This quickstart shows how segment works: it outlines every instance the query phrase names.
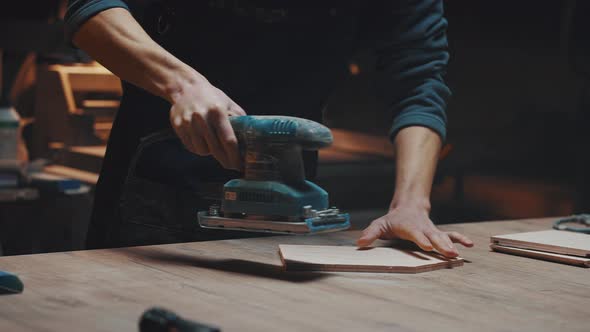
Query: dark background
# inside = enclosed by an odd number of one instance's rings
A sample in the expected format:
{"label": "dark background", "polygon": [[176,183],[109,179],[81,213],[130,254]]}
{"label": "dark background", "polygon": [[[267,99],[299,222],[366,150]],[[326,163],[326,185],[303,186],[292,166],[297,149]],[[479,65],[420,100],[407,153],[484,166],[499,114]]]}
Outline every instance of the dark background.
{"label": "dark background", "polygon": [[[572,69],[569,60],[563,18],[570,1],[491,1],[445,1],[446,16],[449,22],[448,36],[451,58],[446,79],[453,92],[453,97],[449,105],[449,142],[456,145],[456,157],[463,161],[483,164],[495,170],[501,165],[515,171],[521,167],[524,173],[537,172],[547,172],[562,176],[569,175],[557,170],[564,167],[562,160],[571,154],[573,127],[579,104],[581,84]],[[385,134],[388,128],[388,115],[379,114],[380,106],[371,93],[370,73],[353,77],[335,93],[332,108],[338,105],[338,110],[330,114],[331,125],[370,132],[376,129]],[[525,164],[513,165],[517,161],[536,166],[534,170],[524,168]]]}
{"label": "dark background", "polygon": [[[588,93],[583,68],[588,61],[586,44],[588,4],[581,1],[483,1],[453,0],[444,2],[449,26],[448,35],[451,57],[446,80],[454,93],[448,109],[448,142],[453,148],[449,156],[441,162],[439,175],[453,177],[453,186],[443,180],[434,190],[433,200],[438,209],[440,220],[480,220],[492,218],[535,217],[579,212],[589,208],[590,201],[586,192],[588,165]],[[337,90],[328,109],[329,125],[367,132],[386,133],[390,122],[389,117],[371,92],[371,74],[363,71],[363,63],[370,63],[370,56],[359,55],[361,74],[352,77]],[[454,187],[458,178],[461,188]]]}

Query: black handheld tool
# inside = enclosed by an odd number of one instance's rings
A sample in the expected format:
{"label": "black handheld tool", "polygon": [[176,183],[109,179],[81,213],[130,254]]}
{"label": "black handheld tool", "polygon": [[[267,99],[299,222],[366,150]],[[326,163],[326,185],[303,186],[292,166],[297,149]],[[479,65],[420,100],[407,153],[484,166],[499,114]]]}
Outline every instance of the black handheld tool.
{"label": "black handheld tool", "polygon": [[22,281],[15,275],[4,271],[0,271],[0,294],[12,294],[21,293],[24,288]]}
{"label": "black handheld tool", "polygon": [[184,319],[172,312],[162,308],[154,307],[145,311],[141,317],[139,323],[139,331],[142,332],[220,332],[221,330],[216,327],[210,326]]}

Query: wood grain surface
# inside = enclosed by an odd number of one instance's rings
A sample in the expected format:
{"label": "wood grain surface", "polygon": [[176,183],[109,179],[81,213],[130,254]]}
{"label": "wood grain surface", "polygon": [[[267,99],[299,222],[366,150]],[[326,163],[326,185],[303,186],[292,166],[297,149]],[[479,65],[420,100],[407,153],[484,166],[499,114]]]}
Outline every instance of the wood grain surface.
{"label": "wood grain surface", "polygon": [[306,245],[286,245],[280,244],[279,253],[284,266],[289,271],[330,271],[335,272],[416,273],[432,271],[440,269],[463,266],[463,258],[447,259],[437,253],[429,253],[414,249],[406,249],[390,247],[380,247],[358,248],[354,246],[328,246]]}
{"label": "wood grain surface", "polygon": [[579,256],[580,257],[590,257],[590,235],[586,234],[567,231],[549,229],[549,230],[516,233],[514,234],[499,235],[491,237],[491,242],[498,245],[515,247],[524,249],[528,249],[546,251],[559,254]]}
{"label": "wood grain surface", "polygon": [[24,294],[0,296],[0,331],[136,331],[138,318],[145,309],[155,305],[170,309],[184,317],[222,327],[223,331],[546,331],[587,331],[590,314],[590,270],[577,267],[493,252],[488,248],[491,235],[550,229],[552,219],[445,225],[443,229],[463,232],[471,237],[477,246],[459,251],[466,262],[461,268],[440,270],[418,274],[377,274],[369,273],[283,272],[278,252],[278,244],[353,245],[359,232],[345,232],[314,236],[274,237],[101,250],[4,257],[0,258],[0,269],[19,274],[25,286]]}

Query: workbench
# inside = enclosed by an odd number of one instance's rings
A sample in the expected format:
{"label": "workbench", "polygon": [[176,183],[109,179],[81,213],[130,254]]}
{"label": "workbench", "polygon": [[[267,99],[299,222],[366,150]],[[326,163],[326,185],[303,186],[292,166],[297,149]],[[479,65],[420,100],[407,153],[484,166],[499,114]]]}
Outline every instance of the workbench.
{"label": "workbench", "polygon": [[138,319],[144,310],[155,305],[169,309],[186,318],[221,327],[223,331],[463,331],[588,331],[590,315],[590,270],[571,266],[491,252],[488,246],[491,235],[547,229],[555,218],[543,219],[442,225],[445,230],[456,230],[470,236],[476,245],[473,249],[462,249],[461,254],[468,262],[462,267],[418,274],[324,273],[283,273],[278,253],[278,243],[352,245],[359,233],[354,231],[314,236],[287,236],[139,247],[17,256],[0,258],[0,269],[18,274],[26,286],[23,294],[0,296],[0,331],[136,331]]}

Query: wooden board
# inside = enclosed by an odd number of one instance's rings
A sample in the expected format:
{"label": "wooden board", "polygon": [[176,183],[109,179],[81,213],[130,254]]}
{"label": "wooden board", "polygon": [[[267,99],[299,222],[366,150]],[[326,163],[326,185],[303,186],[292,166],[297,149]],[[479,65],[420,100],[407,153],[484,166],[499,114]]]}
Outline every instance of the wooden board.
{"label": "wooden board", "polygon": [[[165,307],[185,318],[220,327],[222,331],[318,331],[398,331],[402,332],[451,331],[457,332],[530,331],[588,332],[590,278],[588,269],[489,252],[489,242],[492,235],[548,229],[555,218],[512,221],[479,222],[441,225],[441,230],[465,233],[476,245],[469,249],[458,248],[466,263],[462,267],[416,274],[295,272],[284,271],[277,248],[279,244],[353,246],[361,231],[351,231],[309,236],[284,236],[173,244],[153,246],[0,257],[0,269],[19,275],[25,287],[22,294],[0,296],[0,331],[21,332],[85,331],[90,332],[137,331],[138,320],[143,311],[153,306]],[[358,220],[360,216],[353,213],[351,218]]]}
{"label": "wooden board", "polygon": [[87,184],[96,185],[100,174],[85,171],[65,166],[61,165],[49,165],[44,167],[43,171],[52,174],[68,177],[79,180]]}
{"label": "wooden board", "polygon": [[503,246],[499,245],[491,244],[490,247],[493,250],[498,252],[511,254],[526,257],[544,260],[566,264],[571,265],[583,267],[587,268],[590,267],[590,258],[586,258],[574,256],[558,254],[548,252]]}
{"label": "wooden board", "polygon": [[415,273],[431,271],[446,268],[450,268],[463,265],[463,258],[448,259],[437,253],[428,253],[420,251],[398,249],[390,247],[377,247],[360,249],[354,246],[327,246],[305,245],[288,245],[280,244],[279,249],[281,259],[286,270],[295,271],[323,271],[346,272],[376,272]]}
{"label": "wooden board", "polygon": [[504,246],[543,251],[559,254],[579,256],[582,257],[590,257],[590,235],[566,231],[552,230],[543,230],[545,231],[528,232],[495,236],[491,236],[491,243]]}

